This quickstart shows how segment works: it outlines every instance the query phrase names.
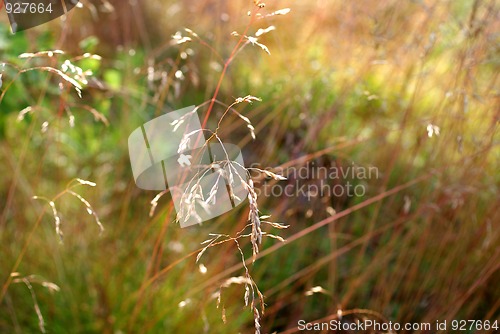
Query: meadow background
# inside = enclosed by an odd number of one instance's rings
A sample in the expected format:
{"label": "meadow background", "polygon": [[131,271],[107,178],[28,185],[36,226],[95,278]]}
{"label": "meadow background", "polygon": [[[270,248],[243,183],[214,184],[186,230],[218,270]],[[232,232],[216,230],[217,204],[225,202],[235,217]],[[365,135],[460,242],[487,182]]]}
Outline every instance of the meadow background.
{"label": "meadow background", "polygon": [[[267,1],[261,8],[252,1],[159,1],[88,0],[64,18],[12,35],[3,8],[0,15],[0,333],[251,333],[296,332],[298,320],[339,319],[348,323],[366,319],[406,323],[469,319],[494,321],[500,319],[499,134],[500,5],[495,0]],[[169,193],[160,197],[152,215],[152,201],[159,193],[136,188],[128,159],[127,138],[135,128],[165,112],[197,104],[201,120],[209,113],[207,127],[214,130],[228,105],[249,94],[262,100],[233,106],[254,126],[255,140],[245,120],[231,111],[219,126],[221,139],[241,146],[246,164],[282,170],[293,167],[378,168],[379,178],[323,180],[332,185],[361,184],[366,190],[365,196],[260,196],[258,209],[272,221],[290,226],[284,230],[268,224],[265,230],[286,240],[264,237],[255,263],[249,239],[212,245],[196,260],[211,232],[235,236],[248,222],[248,201],[231,212],[196,227],[180,229]],[[245,302],[245,271],[242,254],[251,277],[265,298],[265,313],[256,297],[257,316]],[[291,184],[296,180],[279,181],[265,175],[255,175],[255,189]],[[241,39],[244,47],[234,55],[233,50]],[[240,36],[257,36],[259,45]],[[319,184],[314,176],[300,184]],[[216,103],[208,106],[217,89]]]}

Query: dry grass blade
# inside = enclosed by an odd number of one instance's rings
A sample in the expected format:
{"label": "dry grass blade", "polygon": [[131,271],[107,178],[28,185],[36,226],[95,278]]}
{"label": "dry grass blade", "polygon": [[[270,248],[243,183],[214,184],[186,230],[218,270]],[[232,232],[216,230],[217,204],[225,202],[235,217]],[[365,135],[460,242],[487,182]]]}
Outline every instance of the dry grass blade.
{"label": "dry grass blade", "polygon": [[18,56],[20,58],[26,58],[45,57],[52,57],[57,54],[65,54],[64,51],[60,50],[52,50],[50,51],[41,51],[34,53],[24,53]]}
{"label": "dry grass blade", "polygon": [[220,238],[224,236],[222,235],[216,235],[215,238],[209,239],[204,241],[202,244],[207,243],[209,244],[203,248],[198,254],[196,258],[196,263],[198,263],[198,262],[206,251],[209,248]]}
{"label": "dry grass blade", "polygon": [[177,45],[192,41],[192,39],[191,38],[186,36],[182,36],[181,32],[177,31],[173,36],[172,34],[172,39],[171,44],[173,45]]}
{"label": "dry grass blade", "polygon": [[38,324],[39,328],[42,333],[46,333],[45,324],[45,322],[42,314],[37,300],[36,295],[30,282],[27,278],[23,278],[19,279],[16,279],[12,281],[16,283],[21,282],[23,282],[29,290],[34,306],[34,308],[38,318]]}
{"label": "dry grass blade", "polygon": [[20,121],[22,121],[25,117],[28,114],[33,112],[34,110],[35,109],[31,106],[28,106],[19,112],[17,120]]}
{"label": "dry grass blade", "polygon": [[274,26],[269,26],[269,27],[264,29],[260,29],[256,32],[255,36],[257,37],[261,37],[260,36],[272,31],[276,30],[276,27]]}
{"label": "dry grass blade", "polygon": [[86,207],[88,214],[93,215],[97,225],[98,225],[99,228],[101,233],[104,232],[104,227],[100,221],[100,220],[97,214],[88,201],[79,194],[71,190],[67,190],[68,193],[74,196],[80,200]]}
{"label": "dry grass blade", "polygon": [[159,199],[164,195],[169,192],[169,189],[168,189],[161,192],[157,195],[154,198],[150,203],[151,203],[151,207],[150,209],[149,216],[151,217],[153,216],[155,211],[158,204]]}
{"label": "dry grass blade", "polygon": [[110,125],[108,120],[104,115],[94,108],[88,105],[78,104],[70,104],[72,107],[79,108],[83,109],[89,112],[93,115],[95,120],[98,121],[102,122],[105,126],[109,126]]}
{"label": "dry grass blade", "polygon": [[34,199],[38,199],[46,201],[49,205],[52,211],[55,221],[55,229],[56,233],[59,237],[61,243],[63,240],[63,233],[61,229],[61,220],[59,214],[53,201],[48,199],[44,197],[36,196],[31,197]]}
{"label": "dry grass blade", "polygon": [[41,67],[34,67],[26,69],[20,71],[20,73],[26,73],[26,72],[38,70],[52,73],[56,74],[62,78],[64,80],[71,84],[77,92],[80,98],[81,98],[82,89],[83,89],[80,83],[79,83],[74,79],[70,77],[64,73],[60,70],[52,67],[43,66]]}
{"label": "dry grass blade", "polygon": [[290,13],[291,11],[291,9],[289,8],[283,8],[285,9],[278,10],[272,13],[267,15],[268,16],[282,15],[286,15]]}

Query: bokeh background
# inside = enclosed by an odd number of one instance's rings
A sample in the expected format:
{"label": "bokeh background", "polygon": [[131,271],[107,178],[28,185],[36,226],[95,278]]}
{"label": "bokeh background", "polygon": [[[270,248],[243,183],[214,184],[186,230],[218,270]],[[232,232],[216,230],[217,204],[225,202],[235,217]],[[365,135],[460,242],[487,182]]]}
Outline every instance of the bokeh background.
{"label": "bokeh background", "polygon": [[[65,17],[13,36],[3,10],[0,15],[0,333],[251,333],[296,332],[298,320],[339,319],[347,323],[369,319],[404,323],[467,320],[495,321],[500,318],[499,147],[499,2],[492,0],[366,0],[266,1],[262,9],[250,0],[159,1],[85,0]],[[207,127],[214,130],[228,105],[249,94],[263,100],[235,105],[237,111],[248,118],[255,130],[255,140],[244,119],[230,111],[220,125],[220,137],[242,148],[246,164],[283,172],[288,168],[311,168],[310,177],[279,181],[265,175],[254,175],[256,190],[277,186],[327,184],[345,187],[347,183],[363,186],[364,196],[339,196],[328,194],[259,197],[258,209],[272,221],[290,225],[286,230],[267,225],[263,230],[286,240],[264,237],[255,263],[249,239],[210,246],[197,263],[197,255],[214,232],[234,236],[248,223],[248,201],[227,214],[196,227],[180,229],[169,193],[160,197],[153,213],[151,202],[159,193],[136,188],[128,159],[127,138],[134,129],[162,113],[192,105],[200,106],[198,113],[203,120],[223,74],[216,102],[210,111]],[[265,311],[256,325],[251,305],[245,306],[245,271],[241,257],[246,258],[249,273],[265,298]],[[313,174],[315,168],[377,168],[379,177],[360,180],[349,176],[332,179]],[[232,54],[240,39],[231,32],[256,37],[257,31],[272,26],[276,28],[257,38],[263,47],[243,39],[244,47]],[[233,55],[232,61],[224,72],[224,64]],[[472,332],[495,332],[486,328]]]}

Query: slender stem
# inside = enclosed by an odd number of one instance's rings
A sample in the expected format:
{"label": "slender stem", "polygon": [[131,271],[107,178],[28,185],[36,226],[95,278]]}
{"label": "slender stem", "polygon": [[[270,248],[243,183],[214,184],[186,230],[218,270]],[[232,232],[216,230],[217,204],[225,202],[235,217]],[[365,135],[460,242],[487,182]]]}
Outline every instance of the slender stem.
{"label": "slender stem", "polygon": [[[228,59],[225,61],[223,69],[218,81],[217,85],[211,100],[206,114],[202,123],[202,128],[205,128],[208,122],[208,119],[213,109],[216,100],[220,90],[222,83],[228,68],[235,56],[244,40],[247,34],[250,27],[255,20],[257,14],[260,8],[259,7],[251,13],[251,18],[249,23],[246,27],[244,33],[240,37],[238,42],[233,49]],[[195,143],[195,147],[198,143],[201,138],[202,134],[201,132]]]}

